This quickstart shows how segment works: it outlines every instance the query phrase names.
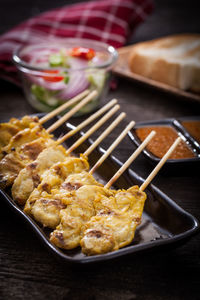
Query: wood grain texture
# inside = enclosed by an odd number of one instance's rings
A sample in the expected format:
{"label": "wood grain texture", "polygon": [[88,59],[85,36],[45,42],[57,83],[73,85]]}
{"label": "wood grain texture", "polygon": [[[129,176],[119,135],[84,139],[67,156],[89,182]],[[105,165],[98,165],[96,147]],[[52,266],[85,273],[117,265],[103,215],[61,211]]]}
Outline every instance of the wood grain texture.
{"label": "wood grain texture", "polygon": [[[11,211],[5,202],[1,199],[0,206],[0,299],[36,299],[105,300],[178,300],[199,299],[200,289],[199,285],[200,265],[199,257],[200,249],[200,234],[196,235],[189,241],[178,248],[166,249],[160,249],[156,251],[149,251],[101,264],[81,267],[65,265],[49,254],[29,227]],[[142,86],[118,77],[118,88],[114,91],[110,92],[104,103],[108,100],[115,97],[119,99],[119,103],[127,114],[126,122],[123,120],[120,124],[101,145],[106,149],[130,120],[138,121],[155,120],[166,118],[199,115],[200,109],[199,104],[192,103]],[[200,27],[197,6],[197,1],[187,1],[171,0],[169,1],[156,1],[155,13],[137,30],[131,42],[158,37],[162,35],[188,31],[200,31]],[[190,170],[186,170],[181,174],[161,173],[153,180],[156,185],[182,207],[200,219],[200,179],[199,175]],[[0,111],[1,121],[14,116],[18,117],[35,112],[26,101],[21,90],[6,82],[0,80]],[[2,30],[12,26],[21,20],[30,16],[31,11],[45,10],[46,8],[55,6],[54,1],[21,1],[2,0],[3,9],[0,13],[2,20]],[[153,168],[144,157],[140,155],[130,168],[145,178]],[[127,137],[113,153],[124,162],[135,148]],[[73,124],[79,124],[84,118],[72,119]],[[66,1],[57,0],[56,5],[66,4]],[[92,137],[97,138],[100,131],[99,129]],[[8,18],[11,5],[13,7],[10,18]],[[18,6],[19,14],[15,14]],[[188,20],[188,15],[193,16]]]}

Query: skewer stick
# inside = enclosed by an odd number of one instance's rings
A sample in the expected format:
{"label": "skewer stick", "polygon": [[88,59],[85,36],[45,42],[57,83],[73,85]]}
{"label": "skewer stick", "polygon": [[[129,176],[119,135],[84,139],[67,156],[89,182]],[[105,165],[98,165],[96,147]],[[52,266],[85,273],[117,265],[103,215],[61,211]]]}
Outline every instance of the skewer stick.
{"label": "skewer stick", "polygon": [[119,105],[116,105],[107,113],[93,126],[80,138],[67,150],[67,154],[69,154],[75,149],[82,143],[94,132],[106,122],[120,107]]}
{"label": "skewer stick", "polygon": [[156,132],[155,131],[151,131],[151,132],[134,152],[129,158],[123,165],[115,174],[109,181],[105,186],[105,188],[110,188],[113,184],[121,175],[130,165],[134,160],[142,151],[153,137],[154,136]]}
{"label": "skewer stick", "polygon": [[127,134],[130,129],[132,129],[135,124],[134,120],[133,122],[132,120],[129,124],[122,132],[119,136],[108,149],[104,154],[97,162],[92,168],[89,172],[91,174],[95,173],[94,172],[105,160],[117,146]]}
{"label": "skewer stick", "polygon": [[59,127],[59,126],[65,122],[73,115],[96,96],[97,96],[97,92],[98,91],[94,90],[80,102],[68,112],[62,117],[47,129],[46,131],[49,133],[53,131]]}
{"label": "skewer stick", "polygon": [[84,97],[88,95],[89,94],[89,90],[86,90],[84,91],[71,99],[65,103],[54,110],[47,114],[39,120],[39,123],[42,124],[46,122],[55,116],[69,107],[80,100]]}
{"label": "skewer stick", "polygon": [[98,138],[96,140],[84,153],[84,155],[88,156],[101,142],[104,138],[108,136],[111,131],[123,120],[126,115],[123,111],[114,121]]}
{"label": "skewer stick", "polygon": [[146,188],[157,174],[166,161],[170,156],[180,142],[181,141],[181,137],[178,137],[166,153],[162,158],[155,168],[154,169],[146,179],[142,185],[141,184],[140,191],[144,191]]}
{"label": "skewer stick", "polygon": [[56,143],[58,144],[62,144],[65,140],[69,138],[79,131],[93,121],[105,112],[115,104],[117,103],[117,100],[115,99],[113,99],[100,109],[92,115],[87,119],[80,124],[74,129],[69,131],[69,132],[59,139],[58,139]]}

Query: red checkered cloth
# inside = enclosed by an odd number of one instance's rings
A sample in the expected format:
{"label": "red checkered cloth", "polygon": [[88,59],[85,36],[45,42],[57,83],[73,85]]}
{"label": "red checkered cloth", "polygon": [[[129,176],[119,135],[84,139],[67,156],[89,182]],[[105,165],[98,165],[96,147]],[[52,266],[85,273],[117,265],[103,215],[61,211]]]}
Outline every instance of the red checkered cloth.
{"label": "red checkered cloth", "polygon": [[0,38],[0,77],[7,79],[15,83],[19,83],[17,75],[16,69],[12,62],[12,54],[19,46],[31,44],[37,44],[45,41],[43,40],[52,41],[58,38],[63,38],[71,37],[92,39],[108,43],[116,47],[124,46],[128,38],[139,23],[141,23],[152,10],[153,5],[151,0],[100,0],[98,1],[91,1],[63,7],[59,8],[43,13],[24,22],[4,34]]}

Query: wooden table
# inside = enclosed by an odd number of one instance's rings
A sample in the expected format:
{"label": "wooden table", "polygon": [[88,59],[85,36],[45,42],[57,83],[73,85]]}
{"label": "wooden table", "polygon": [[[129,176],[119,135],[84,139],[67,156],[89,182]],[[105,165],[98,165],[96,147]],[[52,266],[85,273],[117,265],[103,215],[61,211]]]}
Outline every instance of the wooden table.
{"label": "wooden table", "polygon": [[[185,244],[180,247],[169,250],[148,251],[117,260],[99,264],[80,267],[60,263],[47,251],[34,234],[9,208],[1,198],[0,209],[0,299],[62,299],[85,300],[114,299],[131,300],[135,299],[156,300],[199,299],[200,290],[199,283],[199,269],[200,235],[198,234]],[[127,112],[127,118],[121,126],[131,120],[140,121],[176,117],[199,115],[200,111],[200,105],[190,102],[150,89],[142,87],[124,79],[118,79],[118,86],[115,91],[111,91],[105,101],[114,97],[118,99],[123,111]],[[200,176],[186,170],[180,175],[159,174],[153,182],[157,186],[183,208],[200,220]],[[1,114],[1,120],[13,117],[18,117],[35,112],[26,101],[21,90],[9,83],[0,80]],[[167,4],[158,4],[156,17],[151,17],[147,23],[137,32],[134,41],[152,36],[152,32],[161,20],[162,13]],[[124,162],[135,148],[127,137],[113,153]],[[144,157],[140,156],[132,165],[132,169],[145,178],[153,168]],[[171,14],[177,16],[178,1],[169,1],[170,4],[175,3],[175,8],[169,8],[164,15],[163,24],[167,23],[166,19]],[[188,7],[182,8],[180,12],[184,12],[177,31],[184,31],[187,27],[183,20]],[[157,26],[158,30],[155,36],[173,32],[170,28],[170,23],[168,28],[162,30]],[[111,136],[113,140],[120,131],[120,128],[115,130]],[[189,29],[194,30],[195,26],[199,25],[199,21],[196,21],[196,25],[192,25],[188,22]],[[103,142],[102,146],[107,148],[110,143],[108,139]],[[72,120],[72,123],[77,124],[82,120],[80,118]],[[98,136],[99,131],[93,135],[94,138]],[[174,18],[172,24],[178,21]],[[194,6],[193,10],[194,14],[196,10]]]}

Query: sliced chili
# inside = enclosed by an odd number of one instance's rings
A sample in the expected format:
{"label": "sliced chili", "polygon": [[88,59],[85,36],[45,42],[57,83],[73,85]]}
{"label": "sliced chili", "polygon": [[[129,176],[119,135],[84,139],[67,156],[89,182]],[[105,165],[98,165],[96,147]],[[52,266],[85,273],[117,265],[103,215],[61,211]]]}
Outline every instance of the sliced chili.
{"label": "sliced chili", "polygon": [[[43,79],[47,81],[54,82],[58,82],[64,79],[64,76],[60,75],[58,75],[60,71],[58,70],[46,70],[44,71],[45,75],[41,77],[43,78]],[[57,76],[50,76],[53,75],[54,74]],[[49,73],[50,75],[49,77],[48,75]]]}
{"label": "sliced chili", "polygon": [[70,55],[76,57],[82,58],[87,60],[91,60],[95,55],[95,51],[91,48],[78,47],[74,47],[70,52]]}

